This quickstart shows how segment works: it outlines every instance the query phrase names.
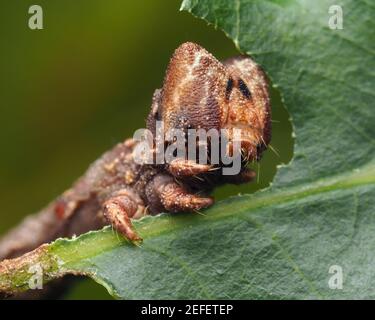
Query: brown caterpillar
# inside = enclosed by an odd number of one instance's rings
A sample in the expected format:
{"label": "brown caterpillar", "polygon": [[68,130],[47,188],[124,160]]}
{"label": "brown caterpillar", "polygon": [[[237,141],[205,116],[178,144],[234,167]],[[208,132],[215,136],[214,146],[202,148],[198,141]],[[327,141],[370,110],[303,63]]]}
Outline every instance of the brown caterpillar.
{"label": "brown caterpillar", "polygon": [[[259,160],[270,141],[271,136],[270,105],[267,81],[261,68],[250,58],[246,56],[234,57],[222,63],[199,45],[192,43],[183,43],[175,52],[169,64],[162,88],[154,93],[151,110],[147,119],[147,128],[155,134],[155,121],[163,121],[165,129],[177,128],[185,131],[189,129],[224,129],[228,131],[229,143],[233,138],[231,134],[233,128],[241,128],[241,169],[238,174],[224,176],[220,170],[221,164],[214,166],[210,163],[200,164],[190,159],[176,159],[172,162],[160,165],[148,164],[139,164],[134,161],[133,152],[138,142],[131,138],[117,145],[92,164],[86,173],[69,189],[36,216],[27,218],[21,225],[3,238],[0,248],[0,258],[16,256],[43,243],[62,236],[67,237],[101,227],[108,223],[131,241],[136,243],[141,240],[132,225],[131,219],[136,219],[148,214],[156,214],[162,212],[195,211],[212,205],[214,201],[208,194],[215,186],[225,183],[243,183],[251,181],[256,174],[246,167],[247,162]],[[30,237],[30,231],[35,235]]]}

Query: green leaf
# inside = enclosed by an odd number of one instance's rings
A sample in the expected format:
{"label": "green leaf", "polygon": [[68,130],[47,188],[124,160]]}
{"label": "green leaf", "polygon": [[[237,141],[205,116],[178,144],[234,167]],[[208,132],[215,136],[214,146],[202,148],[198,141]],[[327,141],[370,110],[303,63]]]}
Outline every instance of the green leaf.
{"label": "green leaf", "polygon": [[[221,29],[235,42],[240,51],[252,55],[263,67],[275,86],[280,92],[292,118],[295,137],[294,157],[290,164],[279,168],[271,188],[254,194],[230,198],[205,211],[205,215],[161,215],[134,222],[144,240],[142,247],[134,247],[122,240],[109,228],[84,235],[72,240],[58,240],[38,252],[38,261],[45,261],[48,279],[67,273],[85,273],[101,283],[116,297],[146,299],[201,298],[278,299],[335,298],[375,298],[375,276],[372,268],[375,262],[375,117],[373,106],[374,93],[375,43],[373,35],[375,7],[370,1],[340,0],[344,13],[344,29],[332,30],[328,27],[329,7],[336,1],[279,0],[269,1],[243,0],[231,1],[221,0],[203,1],[185,0],[181,7]],[[29,278],[24,276],[28,263],[8,274],[0,272],[0,290],[24,288]],[[332,289],[329,285],[342,274],[342,289]],[[332,266],[336,266],[336,274],[329,273]]]}

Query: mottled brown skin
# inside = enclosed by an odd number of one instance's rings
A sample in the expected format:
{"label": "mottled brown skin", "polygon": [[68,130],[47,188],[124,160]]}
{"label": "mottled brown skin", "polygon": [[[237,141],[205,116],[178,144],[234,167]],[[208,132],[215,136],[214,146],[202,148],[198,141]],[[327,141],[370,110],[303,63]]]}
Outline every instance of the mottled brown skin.
{"label": "mottled brown skin", "polygon": [[[162,89],[155,91],[150,113],[147,119],[147,128],[155,133],[155,120],[163,120],[166,131],[171,128],[190,129],[227,129],[229,137],[232,128],[241,128],[242,168],[237,176],[222,176],[220,166],[203,165],[191,160],[178,159],[169,164],[157,165],[142,165],[135,163],[132,153],[137,142],[131,139],[117,145],[92,164],[84,176],[77,181],[70,189],[35,217],[29,218],[19,227],[2,239],[0,247],[0,258],[7,258],[16,256],[43,243],[62,236],[67,237],[85,232],[91,229],[97,229],[108,223],[135,244],[142,240],[132,226],[131,219],[137,219],[148,214],[156,214],[162,212],[197,211],[212,205],[214,200],[206,195],[216,186],[225,183],[245,183],[250,181],[256,176],[254,172],[246,168],[247,162],[259,160],[270,141],[271,135],[270,106],[267,82],[261,69],[249,57],[241,56],[230,59],[222,63],[197,44],[191,43],[184,43],[175,51],[167,70]],[[30,242],[30,237],[23,236],[31,230],[35,231],[35,236]],[[39,235],[44,224],[45,234]],[[172,141],[165,141],[166,145]]]}

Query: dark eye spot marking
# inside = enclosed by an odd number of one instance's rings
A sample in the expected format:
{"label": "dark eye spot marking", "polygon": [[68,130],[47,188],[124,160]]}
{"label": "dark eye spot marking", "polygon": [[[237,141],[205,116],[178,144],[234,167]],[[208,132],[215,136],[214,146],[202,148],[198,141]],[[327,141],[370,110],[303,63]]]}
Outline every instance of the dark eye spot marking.
{"label": "dark eye spot marking", "polygon": [[230,94],[233,88],[233,79],[231,78],[229,78],[227,82],[226,90],[225,94],[225,98],[228,100],[230,96]]}
{"label": "dark eye spot marking", "polygon": [[239,79],[238,82],[238,87],[241,92],[247,99],[251,99],[251,94],[248,88],[242,79]]}

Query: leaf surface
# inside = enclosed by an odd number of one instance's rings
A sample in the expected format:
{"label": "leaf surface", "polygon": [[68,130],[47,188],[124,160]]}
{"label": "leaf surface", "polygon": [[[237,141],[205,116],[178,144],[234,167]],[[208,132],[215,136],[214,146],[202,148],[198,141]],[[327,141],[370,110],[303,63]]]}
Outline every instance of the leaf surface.
{"label": "leaf surface", "polygon": [[[290,164],[280,167],[270,188],[254,194],[235,197],[219,203],[201,215],[176,215],[164,214],[134,222],[144,240],[142,247],[134,247],[122,240],[109,228],[87,234],[72,240],[59,240],[47,246],[42,254],[58,262],[49,269],[50,278],[66,273],[85,273],[104,285],[115,297],[129,299],[198,299],[202,298],[249,299],[375,298],[375,183],[375,125],[374,100],[375,40],[373,35],[375,7],[370,1],[344,0],[340,2],[344,11],[343,30],[331,30],[328,25],[330,5],[335,1],[280,0],[274,1],[238,0],[234,1],[218,0],[206,1],[184,0],[182,8],[223,30],[235,43],[240,51],[250,55],[261,65],[280,92],[292,119],[295,138],[294,157]],[[340,277],[342,271],[342,290],[332,290],[333,277]],[[28,279],[21,278],[18,284],[22,287]],[[8,278],[0,276],[0,287]]]}

